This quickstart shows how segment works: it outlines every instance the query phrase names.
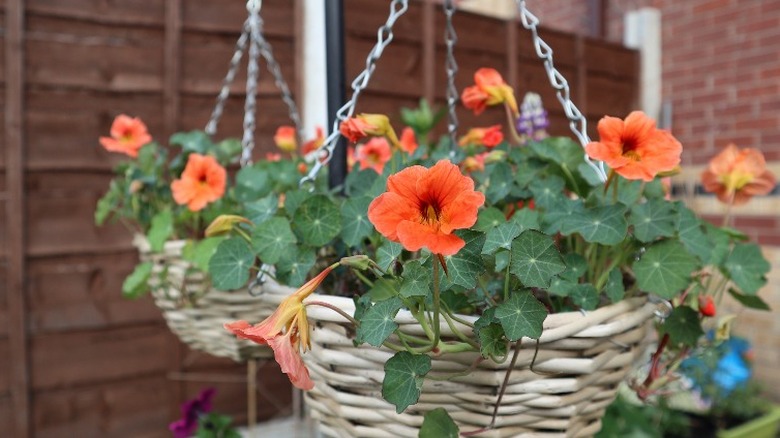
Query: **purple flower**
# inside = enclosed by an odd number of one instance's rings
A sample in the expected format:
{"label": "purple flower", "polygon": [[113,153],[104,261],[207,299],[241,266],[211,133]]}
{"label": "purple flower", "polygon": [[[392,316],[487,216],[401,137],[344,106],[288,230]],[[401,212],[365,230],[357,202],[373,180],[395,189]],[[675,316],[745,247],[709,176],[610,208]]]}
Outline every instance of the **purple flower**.
{"label": "purple flower", "polygon": [[542,105],[541,99],[538,94],[528,92],[524,97],[520,110],[520,115],[516,122],[516,126],[518,133],[528,138],[536,140],[540,140],[547,137],[547,130],[549,123],[547,112]]}
{"label": "purple flower", "polygon": [[198,427],[198,420],[201,415],[210,412],[212,407],[212,400],[216,392],[215,388],[206,388],[200,392],[196,398],[188,400],[181,405],[181,409],[182,415],[180,419],[169,424],[169,429],[173,434],[174,438],[187,438],[193,435]]}

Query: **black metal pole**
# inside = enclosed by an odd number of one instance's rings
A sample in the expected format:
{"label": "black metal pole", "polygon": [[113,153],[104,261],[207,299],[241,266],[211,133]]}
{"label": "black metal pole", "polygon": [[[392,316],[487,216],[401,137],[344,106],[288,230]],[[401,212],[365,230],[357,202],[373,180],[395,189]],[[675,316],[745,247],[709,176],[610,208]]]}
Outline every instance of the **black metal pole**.
{"label": "black metal pole", "polygon": [[[322,0],[325,4],[326,59],[328,120],[329,126],[333,127],[337,112],[346,101],[346,75],[344,41],[344,29],[343,0]],[[340,187],[343,194],[343,187],[347,172],[346,138],[340,137],[333,152],[329,165],[329,184],[331,188]]]}

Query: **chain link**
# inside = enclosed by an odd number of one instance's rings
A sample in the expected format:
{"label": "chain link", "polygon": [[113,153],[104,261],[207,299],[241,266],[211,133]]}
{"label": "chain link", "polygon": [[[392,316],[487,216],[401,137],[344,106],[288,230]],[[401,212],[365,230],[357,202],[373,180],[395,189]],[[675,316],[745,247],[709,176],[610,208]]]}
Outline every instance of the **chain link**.
{"label": "chain link", "polygon": [[216,134],[217,126],[220,119],[223,113],[225,105],[230,93],[230,87],[234,80],[249,38],[249,20],[247,19],[242,28],[242,32],[236,44],[234,53],[230,61],[228,72],[223,80],[221,89],[217,97],[215,106],[208,122],[204,130],[208,135],[212,136]]}
{"label": "chain link", "polygon": [[257,39],[260,49],[260,53],[266,61],[267,67],[274,79],[275,84],[282,94],[282,98],[288,109],[289,116],[295,127],[299,140],[304,140],[304,134],[302,128],[302,124],[298,109],[287,83],[285,80],[280,67],[274,56],[271,44],[267,40],[264,36],[262,30],[263,22],[260,18],[259,23],[261,30],[253,38]]}
{"label": "chain link", "polygon": [[398,18],[408,10],[408,0],[393,0],[390,6],[390,13],[385,23],[377,30],[377,42],[367,56],[365,69],[350,83],[353,91],[351,98],[337,112],[331,131],[320,150],[320,157],[315,162],[308,174],[300,180],[300,186],[313,183],[321,168],[331,160],[332,156],[340,135],[339,127],[340,123],[352,116],[360,94],[368,85],[376,65],[384,50],[393,38],[392,28]]}
{"label": "chain link", "polygon": [[256,125],[255,115],[256,107],[256,99],[259,69],[258,62],[260,51],[259,41],[257,37],[260,33],[259,2],[256,0],[249,0],[247,3],[247,8],[249,12],[249,32],[250,36],[247,71],[246,93],[243,124],[242,151],[240,161],[241,167],[246,167],[252,165],[252,152],[255,146],[254,137],[254,132]]}
{"label": "chain link", "polygon": [[[587,119],[573,102],[570,95],[570,88],[566,79],[555,67],[553,61],[553,50],[538,34],[539,19],[528,10],[525,0],[515,0],[523,27],[532,33],[535,50],[538,57],[544,60],[544,66],[550,83],[556,90],[557,97],[562,106],[569,121],[569,127],[584,148],[591,141],[587,133]],[[606,182],[607,177],[603,162],[594,162],[585,154],[585,161],[596,173],[602,182]]]}
{"label": "chain link", "polygon": [[455,76],[458,71],[458,65],[454,56],[454,47],[457,42],[457,36],[452,19],[455,12],[455,8],[453,0],[445,0],[443,6],[446,19],[445,41],[447,50],[446,57],[447,90],[446,90],[448,109],[448,132],[450,137],[452,150],[455,150],[457,143],[457,136],[458,120],[456,112],[456,105],[459,99],[458,91],[455,85]]}

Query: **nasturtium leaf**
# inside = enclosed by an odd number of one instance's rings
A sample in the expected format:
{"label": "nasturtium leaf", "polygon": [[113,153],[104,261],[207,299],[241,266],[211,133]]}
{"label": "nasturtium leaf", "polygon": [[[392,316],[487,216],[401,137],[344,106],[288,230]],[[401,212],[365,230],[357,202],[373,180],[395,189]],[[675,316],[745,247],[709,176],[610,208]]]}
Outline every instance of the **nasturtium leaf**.
{"label": "nasturtium leaf", "polygon": [[341,214],[338,206],[326,196],[322,195],[315,195],[302,203],[295,212],[293,223],[295,232],[305,244],[316,247],[322,246],[328,243],[339,234],[341,226]]}
{"label": "nasturtium leaf", "polygon": [[246,241],[239,237],[231,237],[221,242],[218,246],[216,251],[209,261],[209,273],[211,276],[213,286],[220,290],[228,290],[237,289],[245,285],[249,278],[249,272],[255,258],[254,254]]}
{"label": "nasturtium leaf", "polygon": [[474,333],[478,336],[481,330],[487,327],[491,324],[500,322],[495,316],[496,307],[488,307],[478,319],[474,323],[474,328],[473,326]]}
{"label": "nasturtium leaf", "polygon": [[282,160],[280,161],[271,163],[272,167],[269,172],[272,180],[282,187],[296,187],[300,179],[300,173],[299,173],[295,162],[287,160]]}
{"label": "nasturtium leaf", "polygon": [[766,276],[771,267],[768,261],[764,258],[758,245],[750,243],[739,243],[734,246],[732,251],[727,255],[724,265],[725,269],[731,279],[741,290],[745,295],[755,295],[761,287],[765,285],[767,281]]}
{"label": "nasturtium leaf", "polygon": [[[631,206],[637,203],[642,193],[643,182],[639,180],[629,180],[622,178],[617,178],[612,184],[617,184],[618,192],[618,201],[627,206]],[[604,195],[608,197],[611,196],[611,187]]]}
{"label": "nasturtium leaf", "polygon": [[387,300],[398,295],[399,284],[396,278],[388,275],[385,276],[374,281],[373,285],[367,293],[373,301],[377,302]]}
{"label": "nasturtium leaf", "polygon": [[641,204],[637,204],[632,207],[629,219],[629,224],[633,226],[633,233],[636,238],[643,242],[650,242],[660,237],[670,237],[674,235],[676,230],[676,223],[678,219],[674,205],[662,199],[655,199]]}
{"label": "nasturtium leaf", "polygon": [[604,184],[595,170],[591,166],[586,163],[582,163],[578,165],[577,169],[579,173],[586,182],[591,186],[600,186]]}
{"label": "nasturtium leaf", "polygon": [[480,330],[478,335],[480,344],[480,350],[481,354],[485,359],[491,356],[496,357],[504,357],[507,353],[507,343],[502,326],[499,324],[493,323]]}
{"label": "nasturtium leaf", "polygon": [[270,179],[267,171],[258,167],[244,167],[236,174],[236,181],[235,192],[236,196],[240,201],[249,202],[259,199],[268,195],[271,189]]}
{"label": "nasturtium leaf", "polygon": [[295,189],[297,190],[292,190],[285,193],[284,202],[283,206],[284,206],[285,213],[288,218],[292,219],[297,211],[298,207],[306,200],[313,196],[310,192],[304,189]]}
{"label": "nasturtium leaf", "polygon": [[152,219],[150,228],[147,236],[152,252],[161,252],[166,241],[173,233],[173,215],[171,210],[166,209],[156,214]]}
{"label": "nasturtium leaf", "polygon": [[226,164],[239,155],[242,150],[242,146],[240,140],[236,138],[228,138],[221,141],[216,145],[215,152],[220,163]]}
{"label": "nasturtium leaf", "polygon": [[144,262],[137,265],[134,270],[124,281],[122,287],[122,294],[124,298],[134,299],[139,297],[149,290],[148,281],[151,275],[153,267],[153,262]]}
{"label": "nasturtium leaf", "polygon": [[569,295],[573,291],[577,284],[571,280],[565,279],[559,276],[555,276],[551,281],[550,285],[547,291],[551,294],[564,297]]}
{"label": "nasturtium leaf", "polygon": [[520,233],[529,229],[537,230],[541,230],[540,221],[540,216],[538,211],[527,208],[522,208],[514,213],[510,219],[510,222],[516,223],[520,228]]}
{"label": "nasturtium leaf", "polygon": [[205,154],[212,145],[211,139],[209,137],[204,131],[197,130],[186,132],[179,132],[172,135],[169,139],[169,143],[172,145],[176,145],[181,146],[183,151],[188,152],[193,152],[201,154]]}
{"label": "nasturtium leaf", "polygon": [[757,295],[744,295],[733,289],[729,287],[729,294],[736,300],[746,307],[759,310],[763,310],[770,311],[771,309],[769,305],[762,299]]}
{"label": "nasturtium leaf", "polygon": [[405,264],[402,276],[402,280],[400,290],[400,295],[406,298],[416,296],[420,296],[424,297],[431,293],[432,277],[432,272],[421,264],[419,260],[413,260]]}
{"label": "nasturtium leaf", "polygon": [[513,342],[523,337],[537,339],[541,336],[543,329],[543,322],[547,315],[547,311],[544,305],[536,299],[528,288],[513,293],[509,300],[499,305],[496,310],[495,315],[500,322],[508,339]]}
{"label": "nasturtium leaf", "polygon": [[587,283],[582,283],[574,285],[569,294],[569,297],[574,304],[585,310],[593,310],[599,305],[599,294],[594,285]]}
{"label": "nasturtium leaf", "polygon": [[495,255],[495,261],[494,272],[504,272],[509,264],[511,256],[511,252],[507,250],[498,250]]}
{"label": "nasturtium leaf", "polygon": [[561,198],[553,202],[553,205],[547,209],[545,213],[541,217],[544,232],[551,235],[562,231],[564,224],[572,217],[586,214],[582,199],[571,200],[562,196]]}
{"label": "nasturtium leaf", "polygon": [[[372,302],[369,295],[364,294],[364,295],[354,297],[353,300],[355,304],[355,311],[353,317],[359,321],[372,306]],[[354,342],[356,346],[362,344],[355,338]]]}
{"label": "nasturtium leaf", "polygon": [[527,230],[513,241],[511,251],[510,272],[517,276],[525,286],[547,288],[552,277],[564,271],[566,267],[551,237],[534,230]]}
{"label": "nasturtium leaf", "polygon": [[575,253],[569,253],[562,257],[566,266],[566,270],[561,273],[560,277],[576,283],[580,277],[582,277],[586,272],[588,267],[587,262],[583,256]]}
{"label": "nasturtium leaf", "polygon": [[444,305],[453,312],[464,314],[468,314],[472,313],[474,309],[474,305],[470,302],[469,298],[465,293],[459,292],[453,289],[449,289],[441,292],[440,298],[442,305]]}
{"label": "nasturtium leaf", "polygon": [[[374,181],[369,188],[363,195],[372,199],[376,198],[386,191],[388,175],[379,175]],[[390,167],[388,165],[386,171],[389,171]]]}
{"label": "nasturtium leaf", "polygon": [[551,210],[559,200],[565,198],[564,191],[565,183],[562,178],[555,176],[549,176],[542,179],[537,179],[531,182],[529,187],[534,196],[535,204],[539,207],[546,210]]}
{"label": "nasturtium leaf", "polygon": [[364,238],[370,235],[374,228],[368,218],[368,207],[373,199],[366,197],[353,197],[345,201],[341,209],[341,235],[345,243],[350,246],[356,246],[360,245]]}
{"label": "nasturtium leaf", "polygon": [[437,408],[426,413],[421,427],[419,433],[418,438],[457,438],[460,436],[458,427],[444,408]]}
{"label": "nasturtium leaf", "polygon": [[624,298],[625,294],[625,289],[623,281],[623,276],[620,268],[616,267],[609,272],[607,281],[604,287],[603,291],[610,300],[614,303],[616,303]]}
{"label": "nasturtium leaf", "polygon": [[104,196],[100,198],[97,204],[94,216],[95,224],[99,226],[103,225],[115,206],[116,206],[117,200],[116,183],[112,180],[109,191]]}
{"label": "nasturtium leaf", "polygon": [[521,227],[516,221],[509,221],[501,224],[496,227],[489,230],[486,234],[485,242],[482,250],[482,254],[494,254],[499,248],[507,249],[511,249],[512,241],[522,232]]}
{"label": "nasturtium leaf", "polygon": [[431,369],[431,359],[428,355],[410,353],[405,350],[397,353],[384,364],[385,375],[382,386],[382,397],[396,407],[396,412],[400,414],[409,406],[416,403],[419,399],[425,376]]}
{"label": "nasturtium leaf", "polygon": [[508,163],[504,162],[497,162],[489,172],[489,183],[485,195],[489,203],[495,203],[500,201],[505,198],[511,191],[513,183],[513,179],[512,170]]}
{"label": "nasturtium leaf", "polygon": [[688,208],[681,202],[677,202],[674,207],[678,213],[678,217],[676,227],[678,231],[678,237],[680,241],[690,253],[699,258],[702,262],[707,263],[710,259],[713,245],[703,229],[701,220],[696,217],[695,213]]}
{"label": "nasturtium leaf", "polygon": [[367,195],[375,181],[380,177],[373,169],[364,169],[362,170],[356,170],[348,173],[346,180],[347,193],[352,198],[359,197]]}
{"label": "nasturtium leaf", "polygon": [[377,265],[383,270],[389,269],[396,259],[401,253],[403,248],[400,243],[389,241],[383,238],[383,242],[376,251]]}
{"label": "nasturtium leaf", "polygon": [[292,246],[286,251],[282,255],[276,264],[277,274],[277,278],[285,284],[291,287],[299,287],[306,282],[307,275],[314,265],[316,261],[316,255],[314,250],[309,248]]}
{"label": "nasturtium leaf", "polygon": [[479,275],[485,271],[485,265],[482,259],[481,251],[485,241],[485,234],[470,230],[459,230],[454,233],[465,241],[465,246],[454,255],[445,257],[446,264],[449,272],[448,280],[452,283],[467,288],[475,288]]}
{"label": "nasturtium leaf", "polygon": [[277,195],[272,193],[272,194],[258,200],[244,203],[245,213],[245,217],[250,220],[253,224],[258,225],[274,216],[278,209],[279,199]]}
{"label": "nasturtium leaf", "polygon": [[587,209],[581,214],[573,214],[563,221],[561,232],[566,235],[578,233],[587,241],[607,245],[614,245],[623,241],[627,233],[627,224],[625,216],[625,207],[621,205],[610,205],[608,206]]}
{"label": "nasturtium leaf", "polygon": [[672,299],[690,284],[692,272],[699,267],[697,259],[686,251],[684,246],[676,240],[667,240],[652,245],[642,256],[640,260],[634,263],[633,268],[640,289],[644,291],[654,293],[666,299]]}
{"label": "nasturtium leaf", "polygon": [[719,227],[717,227],[707,222],[703,222],[703,226],[711,245],[711,248],[708,259],[706,263],[712,265],[720,265],[724,264],[732,249],[732,242],[729,234]]}
{"label": "nasturtium leaf", "polygon": [[657,178],[652,181],[645,184],[643,195],[648,199],[655,199],[664,198],[667,194],[661,179]]}
{"label": "nasturtium leaf", "polygon": [[286,252],[297,243],[297,239],[291,230],[288,222],[285,218],[279,217],[274,217],[256,226],[252,233],[252,244],[253,248],[262,262],[269,264],[274,264],[278,262],[285,252]]}
{"label": "nasturtium leaf", "polygon": [[361,341],[376,347],[381,346],[388,337],[398,328],[398,324],[394,320],[395,316],[402,306],[401,298],[394,297],[375,304],[363,314],[358,327],[356,337]]}
{"label": "nasturtium leaf", "polygon": [[696,311],[688,306],[676,306],[660,327],[662,332],[669,335],[670,340],[674,345],[681,344],[692,347],[696,346],[697,342],[704,333],[702,329],[699,317]]}
{"label": "nasturtium leaf", "polygon": [[224,236],[217,236],[203,239],[199,241],[188,244],[182,254],[183,258],[193,264],[193,266],[202,271],[207,272],[210,259],[216,251],[217,246],[227,237]]}
{"label": "nasturtium leaf", "polygon": [[506,220],[504,215],[501,211],[494,207],[489,207],[479,212],[477,221],[473,228],[479,231],[485,232],[505,222]]}

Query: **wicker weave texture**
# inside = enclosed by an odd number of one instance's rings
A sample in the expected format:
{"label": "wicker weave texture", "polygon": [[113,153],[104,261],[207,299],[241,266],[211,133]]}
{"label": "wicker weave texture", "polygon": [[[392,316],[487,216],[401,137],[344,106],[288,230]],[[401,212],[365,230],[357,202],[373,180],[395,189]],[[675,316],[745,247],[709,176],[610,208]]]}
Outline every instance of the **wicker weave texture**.
{"label": "wicker weave texture", "polygon": [[[633,367],[655,308],[644,299],[635,298],[585,313],[574,312],[549,315],[545,321],[537,358],[531,371],[536,341],[523,338],[521,352],[498,411],[494,428],[476,436],[485,437],[589,437],[597,432],[606,407],[613,401],[618,385]],[[304,358],[316,387],[305,394],[306,402],[323,435],[342,438],[363,437],[417,437],[425,412],[442,406],[459,425],[461,432],[475,431],[489,425],[509,360],[501,364],[483,360],[470,374],[445,381],[426,380],[418,403],[400,414],[380,396],[384,362],[393,355],[393,351],[366,346],[354,347],[351,336],[354,329],[336,313],[318,306],[309,306],[308,315],[313,324],[312,349]],[[478,353],[462,353],[433,358],[431,374],[446,375],[467,370],[478,358]],[[351,314],[355,310],[352,300],[340,297],[313,295],[308,301],[326,301]],[[262,297],[276,304],[292,290],[269,282]],[[403,331],[420,334],[418,325],[408,312],[400,311],[396,319]],[[448,326],[442,325],[442,336],[453,336]],[[470,333],[464,325],[461,330]]]}
{"label": "wicker weave texture", "polygon": [[163,251],[159,253],[152,253],[148,243],[143,236],[136,236],[134,243],[138,249],[141,260],[155,262],[149,283],[155,303],[162,311],[168,327],[183,342],[192,348],[219,357],[227,357],[239,363],[251,359],[272,357],[272,351],[267,347],[258,345],[246,340],[238,339],[222,326],[227,323],[242,319],[250,321],[259,321],[270,315],[274,311],[274,306],[249,294],[246,289],[227,292],[211,288],[206,275],[193,269],[189,263],[182,259],[182,251],[187,241],[179,240],[166,242]]}

